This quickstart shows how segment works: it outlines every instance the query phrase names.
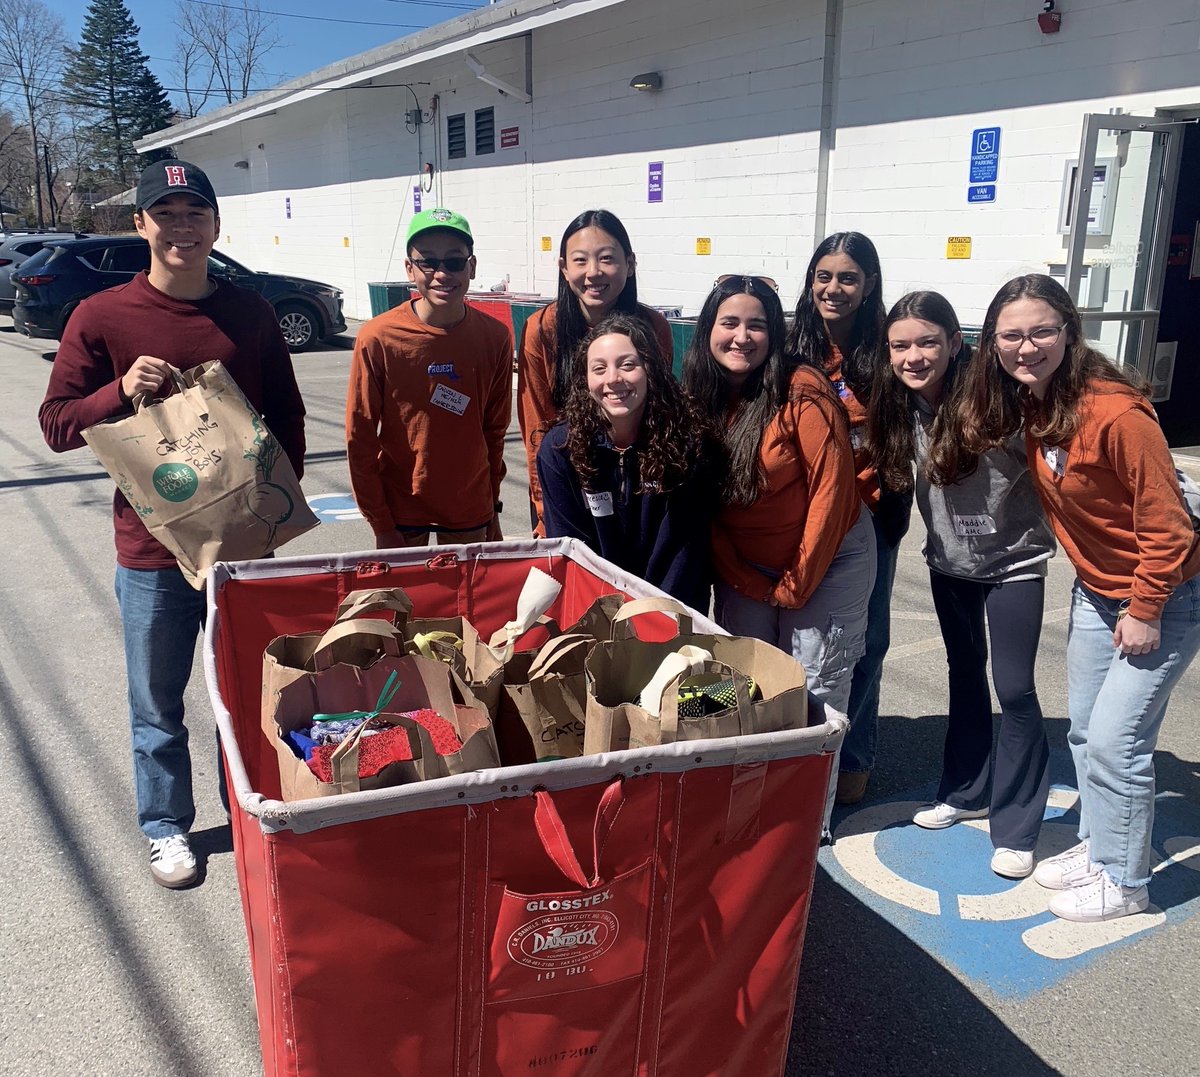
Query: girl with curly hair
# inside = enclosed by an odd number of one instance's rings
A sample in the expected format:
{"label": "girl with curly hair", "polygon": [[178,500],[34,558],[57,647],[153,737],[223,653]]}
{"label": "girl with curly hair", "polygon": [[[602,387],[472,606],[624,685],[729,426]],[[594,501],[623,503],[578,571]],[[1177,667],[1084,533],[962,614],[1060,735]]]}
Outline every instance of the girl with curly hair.
{"label": "girl with curly hair", "polygon": [[535,461],[541,440],[556,422],[574,382],[574,362],[581,340],[607,315],[617,311],[642,317],[652,329],[669,364],[672,358],[671,328],[663,316],[638,301],[636,260],[628,232],[618,217],[606,209],[589,209],[580,214],[566,227],[560,242],[557,300],[533,314],[523,329],[517,355],[517,413],[529,468],[531,504],[535,534],[542,534],[542,508]]}
{"label": "girl with curly hair", "polygon": [[714,525],[715,617],[730,633],[762,639],[795,656],[806,668],[810,695],[838,711],[846,712],[853,668],[862,650],[875,563],[874,532],[857,494],[847,418],[827,377],[814,364],[789,362],[784,353],[785,323],[775,284],[765,278],[740,275],[720,279],[704,303],[684,364],[684,386],[723,432],[729,466],[722,490],[723,506]]}
{"label": "girl with curly hair", "polygon": [[643,318],[615,312],[599,322],[583,339],[574,358],[574,378],[566,396],[562,422],[552,428],[541,442],[536,459],[547,537],[579,538],[602,556],[704,613],[709,608],[711,583],[708,536],[718,484],[715,449],[708,421],[675,379],[656,337]]}
{"label": "girl with curly hair", "polygon": [[[1013,879],[1030,875],[1048,796],[1048,745],[1033,677],[1042,621],[1047,564],[1056,547],[1030,479],[1022,433],[1016,431],[1004,445],[970,458],[960,452],[957,395],[970,354],[952,306],[939,292],[921,291],[904,295],[888,313],[884,331],[885,350],[878,361],[868,414],[868,447],[882,481],[893,491],[913,492],[928,533],[923,549],[949,668],[949,713],[937,802],[916,812],[914,822],[928,829],[944,829],[961,820],[989,816],[993,872]],[[996,756],[992,761],[992,703],[987,679],[990,635],[992,679],[1001,710]],[[954,453],[953,470],[943,471],[947,452]]]}
{"label": "girl with curly hair", "polygon": [[854,671],[848,714],[852,726],[843,743],[837,789],[837,803],[852,804],[863,799],[874,763],[883,663],[890,644],[890,608],[899,544],[908,527],[913,493],[889,490],[882,485],[866,453],[864,443],[866,416],[885,314],[879,257],[872,241],[860,232],[834,233],[819,244],[810,260],[788,343],[788,353],[823,369],[830,377],[849,418],[859,494],[868,509],[875,532],[877,558],[874,587],[870,599],[865,650]]}
{"label": "girl with curly hair", "polygon": [[1200,545],[1163,432],[1141,386],[1087,343],[1078,310],[1064,288],[1048,276],[1035,274],[1012,279],[1000,289],[985,315],[980,351],[966,371],[962,410],[963,452],[978,453],[1003,445],[1023,425],[1033,482],[1053,529],[1076,570],[1068,632],[1067,663],[1070,744],[1079,790],[1079,844],[1039,863],[1034,880],[1055,892],[1048,906],[1057,916],[1074,921],[1101,921],[1144,911],[1148,906],[1155,790],[1153,752],[1172,690],[1200,648]]}

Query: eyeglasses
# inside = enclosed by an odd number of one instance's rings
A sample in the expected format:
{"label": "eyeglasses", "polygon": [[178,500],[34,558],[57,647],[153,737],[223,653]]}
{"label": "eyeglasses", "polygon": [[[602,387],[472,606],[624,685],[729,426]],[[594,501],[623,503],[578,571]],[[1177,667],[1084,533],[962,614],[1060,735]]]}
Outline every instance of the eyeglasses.
{"label": "eyeglasses", "polygon": [[427,258],[413,259],[412,264],[424,273],[431,274],[444,268],[447,272],[454,273],[462,272],[467,266],[469,262],[469,257],[454,256],[443,258]]}
{"label": "eyeglasses", "polygon": [[996,332],[993,336],[998,350],[1006,352],[1017,352],[1026,340],[1030,341],[1035,347],[1042,348],[1050,347],[1056,344],[1066,326],[1065,324],[1057,327],[1039,327],[1026,334],[1015,331]]}
{"label": "eyeglasses", "polygon": [[719,287],[729,281],[740,279],[744,281],[747,288],[751,282],[757,282],[773,290],[778,291],[778,284],[774,279],[765,276],[738,274],[726,274],[718,277],[714,283],[714,288]]}

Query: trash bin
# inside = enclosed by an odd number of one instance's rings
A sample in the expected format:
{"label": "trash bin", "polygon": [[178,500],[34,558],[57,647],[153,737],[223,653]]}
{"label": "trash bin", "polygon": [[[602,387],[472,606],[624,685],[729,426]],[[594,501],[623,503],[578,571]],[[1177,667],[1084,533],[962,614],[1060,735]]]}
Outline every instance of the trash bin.
{"label": "trash bin", "polygon": [[671,329],[673,348],[673,371],[677,379],[682,379],[682,371],[683,357],[694,335],[697,318],[676,318],[668,320]]}
{"label": "trash bin", "polygon": [[[404,586],[422,616],[467,615],[484,637],[510,617],[524,578],[534,565],[564,584],[551,616],[567,625],[603,593],[661,594],[568,539],[218,564],[209,578],[205,668],[233,790],[233,834],[266,1074],[600,1075],[646,1073],[780,1075],[784,1063],[832,756],[845,732],[845,720],[782,733],[693,742],[474,773],[392,788],[289,803],[281,802],[275,753],[260,729],[262,650],[274,636],[326,628],[340,599],[360,587]],[[699,631],[720,630],[697,614]]]}
{"label": "trash bin", "polygon": [[411,296],[412,284],[408,281],[401,282],[374,282],[368,284],[371,315],[375,317],[405,302]]}

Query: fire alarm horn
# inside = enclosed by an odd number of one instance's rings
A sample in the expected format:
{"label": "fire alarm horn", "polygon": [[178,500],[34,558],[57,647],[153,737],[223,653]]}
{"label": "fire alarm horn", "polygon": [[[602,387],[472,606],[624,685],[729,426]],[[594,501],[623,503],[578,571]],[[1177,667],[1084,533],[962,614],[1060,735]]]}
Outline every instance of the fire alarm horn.
{"label": "fire alarm horn", "polygon": [[1046,0],[1043,12],[1039,13],[1037,17],[1040,30],[1044,34],[1051,34],[1059,32],[1061,28],[1062,18],[1061,13],[1055,11],[1055,0]]}

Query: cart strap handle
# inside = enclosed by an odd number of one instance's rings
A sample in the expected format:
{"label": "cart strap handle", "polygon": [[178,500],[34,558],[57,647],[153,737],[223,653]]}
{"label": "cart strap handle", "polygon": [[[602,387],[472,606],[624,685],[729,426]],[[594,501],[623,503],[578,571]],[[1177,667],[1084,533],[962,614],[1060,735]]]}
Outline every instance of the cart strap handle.
{"label": "cart strap handle", "polygon": [[545,789],[537,790],[534,816],[535,828],[545,851],[557,868],[569,879],[582,889],[591,889],[599,884],[601,858],[610,833],[624,804],[623,777],[617,777],[606,788],[598,803],[593,828],[593,870],[589,876],[584,870],[552,798]]}

